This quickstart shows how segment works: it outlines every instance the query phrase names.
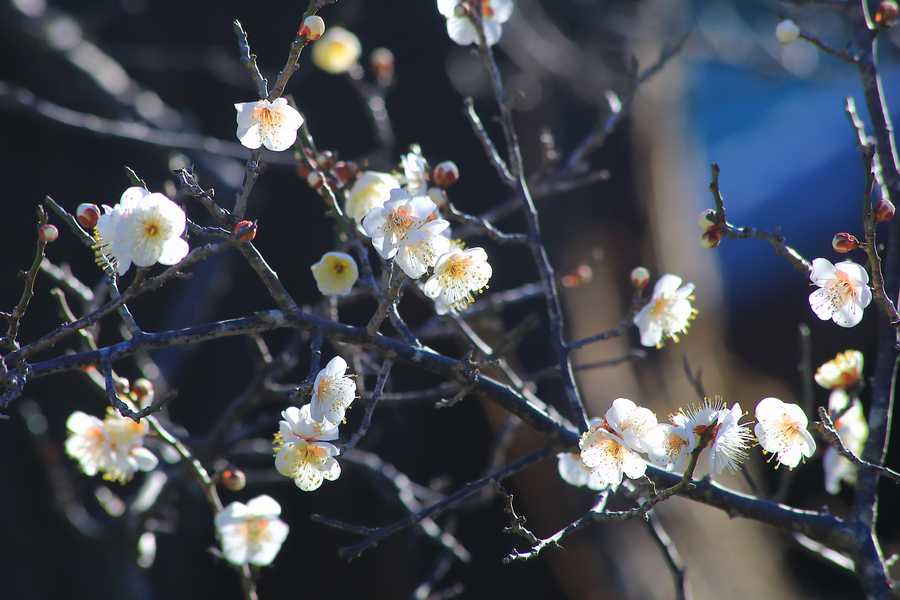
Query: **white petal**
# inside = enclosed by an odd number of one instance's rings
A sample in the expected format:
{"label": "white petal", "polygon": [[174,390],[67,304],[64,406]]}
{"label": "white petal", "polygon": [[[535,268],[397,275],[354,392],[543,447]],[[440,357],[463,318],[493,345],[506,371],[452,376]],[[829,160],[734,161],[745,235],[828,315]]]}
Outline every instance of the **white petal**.
{"label": "white petal", "polygon": [[153,470],[158,464],[158,458],[149,450],[142,447],[136,447],[131,452],[131,456],[135,459],[136,465],[138,470],[145,472]]}
{"label": "white petal", "polygon": [[664,274],[657,282],[654,287],[653,294],[654,298],[665,295],[674,295],[682,285],[682,278],[673,274]]}
{"label": "white petal", "polygon": [[460,0],[437,0],[437,7],[440,14],[446,17],[453,17],[456,6],[460,3]]}
{"label": "white petal", "polygon": [[183,239],[179,237],[170,239],[162,245],[162,252],[156,261],[163,265],[174,265],[180,262],[186,256],[189,251],[188,243]]}
{"label": "white petal", "polygon": [[500,40],[502,33],[502,23],[492,19],[483,19],[483,25],[486,43],[490,46],[495,45]]}
{"label": "white petal", "polygon": [[322,474],[325,480],[334,481],[338,479],[341,473],[341,467],[338,461],[333,458],[328,458],[323,465]]}
{"label": "white petal", "polygon": [[810,273],[810,279],[812,283],[821,286],[827,281],[834,278],[835,274],[835,267],[829,260],[822,258],[817,258],[812,261],[812,269]]}
{"label": "white petal", "polygon": [[851,300],[841,308],[833,313],[832,320],[839,326],[847,328],[853,327],[860,323],[863,317],[863,308]]}
{"label": "white petal", "polygon": [[297,136],[297,128],[291,123],[283,123],[277,126],[264,128],[260,128],[260,138],[263,145],[270,150],[275,151],[283,151],[292,147],[296,140]]}
{"label": "white petal", "polygon": [[514,4],[513,0],[490,0],[490,7],[493,9],[494,13],[492,18],[499,23],[504,23],[509,19],[513,12],[514,8]]}
{"label": "white petal", "polygon": [[868,283],[869,279],[867,271],[860,265],[849,260],[845,260],[834,265],[836,270],[846,273],[851,279],[851,281],[858,282],[865,284]]}
{"label": "white petal", "polygon": [[463,17],[451,17],[447,19],[447,31],[450,39],[460,45],[478,44],[478,37],[476,29],[468,19]]}
{"label": "white petal", "polygon": [[835,313],[835,308],[826,290],[820,288],[811,293],[809,297],[809,302],[813,311],[820,320],[830,320]]}
{"label": "white petal", "polygon": [[246,506],[249,514],[255,517],[270,518],[278,517],[281,513],[281,509],[280,504],[271,497],[267,495],[261,495],[248,502]]}
{"label": "white petal", "polygon": [[97,418],[80,411],[76,411],[69,416],[66,422],[66,428],[70,431],[77,434],[82,434],[96,427],[102,427],[102,421]]}
{"label": "white petal", "polygon": [[247,148],[255,150],[261,147],[263,143],[261,132],[261,129],[258,123],[252,122],[244,126],[238,125],[236,135],[242,145]]}

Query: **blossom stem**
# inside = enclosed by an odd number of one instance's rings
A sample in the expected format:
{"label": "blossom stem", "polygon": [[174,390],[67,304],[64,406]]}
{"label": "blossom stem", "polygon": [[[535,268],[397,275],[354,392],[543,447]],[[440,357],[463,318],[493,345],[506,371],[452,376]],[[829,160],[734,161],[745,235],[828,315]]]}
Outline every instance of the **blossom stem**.
{"label": "blossom stem", "polygon": [[[44,259],[44,254],[47,242],[36,236],[36,246],[34,258],[30,267],[25,275],[23,289],[20,299],[8,319],[7,331],[2,345],[11,350],[18,348],[17,339],[20,324],[26,313],[30,302],[34,294],[34,286],[37,274]],[[46,212],[42,205],[37,206],[37,224],[39,228],[48,223]]]}

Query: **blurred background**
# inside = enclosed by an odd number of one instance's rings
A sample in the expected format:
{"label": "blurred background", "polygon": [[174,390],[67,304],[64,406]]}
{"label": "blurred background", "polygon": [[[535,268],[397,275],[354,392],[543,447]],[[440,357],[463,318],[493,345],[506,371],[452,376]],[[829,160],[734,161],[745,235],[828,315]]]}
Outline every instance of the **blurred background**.
{"label": "blurred background", "polygon": [[[563,292],[572,339],[612,327],[628,313],[630,269],[643,264],[656,276],[671,271],[696,284],[700,315],[682,342],[614,367],[584,371],[578,376],[592,415],[601,415],[615,397],[625,396],[664,415],[696,399],[683,370],[683,357],[702,370],[706,390],[750,410],[765,395],[799,402],[801,391],[799,326],[809,325],[814,367],[847,348],[874,350],[874,309],[851,331],[817,321],[807,305],[808,283],[761,241],[725,241],[717,251],[700,247],[697,216],[711,204],[708,164],[718,162],[730,222],[782,232],[804,256],[837,259],[829,244],[835,231],[860,232],[863,172],[842,106],[848,94],[862,105],[860,84],[853,70],[804,42],[782,47],[772,34],[783,14],[838,47],[848,40],[841,18],[821,9],[796,10],[774,2],[518,0],[497,51],[530,170],[537,172],[548,133],[564,158],[610,114],[606,91],[629,97],[633,59],[644,69],[687,34],[682,51],[637,91],[626,115],[591,162],[597,182],[538,200],[551,260],[567,282]],[[34,206],[47,194],[72,211],[80,202],[114,203],[129,184],[122,167],[130,166],[154,189],[176,194],[170,170],[193,165],[202,185],[215,187],[220,203],[229,206],[241,182],[245,150],[229,145],[225,153],[166,147],[94,133],[100,118],[234,142],[234,103],[253,99],[255,91],[238,60],[230,21],[239,17],[266,76],[280,69],[306,3],[142,0],[1,0],[0,5],[0,150],[8,224],[0,273],[0,308],[12,308],[21,290],[17,274],[32,258]],[[309,495],[264,474],[267,462],[236,455],[233,462],[261,476],[225,502],[269,492],[281,503],[292,531],[277,561],[259,580],[263,599],[282,594],[409,599],[423,582],[435,579],[435,598],[670,598],[675,590],[659,551],[640,522],[595,525],[532,561],[505,566],[500,561],[519,540],[501,531],[507,522],[499,499],[477,502],[441,520],[474,555],[468,564],[450,560],[427,537],[408,530],[348,565],[335,551],[354,537],[310,522],[310,512],[376,526],[405,514],[391,491],[371,471],[348,465],[341,479]],[[237,576],[208,550],[215,543],[207,505],[190,481],[169,488],[149,523],[157,538],[156,561],[142,568],[134,563],[136,531],[114,525],[95,499],[102,482],[83,477],[62,452],[65,418],[76,408],[101,415],[105,401],[75,373],[35,381],[0,424],[0,579],[3,598],[240,598]],[[500,140],[489,86],[476,53],[449,40],[432,0],[342,0],[321,13],[329,27],[340,23],[360,36],[366,57],[377,46],[393,50],[397,76],[385,99],[392,130],[373,129],[358,82],[315,70],[306,51],[289,89],[321,147],[386,170],[415,142],[432,163],[454,159],[463,174],[450,199],[466,212],[481,213],[509,199],[462,114],[462,98],[472,96],[490,131]],[[803,550],[786,534],[675,497],[658,510],[682,554],[695,598],[853,598],[862,595],[853,577]],[[523,427],[513,429],[497,408],[472,398],[445,411],[424,403],[381,406],[364,445],[416,481],[443,493],[483,474],[500,432],[512,441],[503,463],[539,445],[541,439]],[[257,244],[299,303],[319,301],[309,268],[332,244],[320,201],[290,165],[272,164],[256,186],[248,213],[260,223]],[[252,376],[247,342],[230,340],[154,354],[157,387],[179,390],[168,415],[188,435],[200,435]],[[246,314],[272,304],[240,257],[225,255],[203,264],[193,275],[131,305],[142,326],[153,331]],[[547,536],[591,507],[591,494],[563,485],[550,460],[509,481],[533,531]],[[820,453],[795,473],[775,472],[753,451],[749,469],[763,490],[795,506],[846,512],[850,491],[834,497],[824,493]],[[519,248],[489,246],[495,273],[490,293],[538,279]],[[47,278],[41,278],[20,338],[31,341],[60,322]],[[47,254],[91,284],[100,280],[89,254],[64,229]],[[542,306],[535,301],[472,320],[485,339],[494,342]],[[509,360],[526,376],[552,363],[543,327],[528,336]],[[900,107],[896,30],[883,37],[881,66],[889,107]],[[886,557],[897,551],[897,491],[883,483],[880,528]],[[639,346],[636,333],[578,351],[577,363],[616,358]],[[404,367],[395,369],[394,390],[416,390],[439,383]],[[365,323],[374,306],[363,302],[342,314],[352,323]],[[401,307],[415,325],[427,318],[427,308],[411,300]],[[540,382],[539,396],[560,407],[561,390],[551,382]],[[524,222],[512,215],[497,222],[504,231],[523,231]],[[282,406],[270,405],[254,417],[271,424]],[[115,323],[107,323],[102,340],[118,340]],[[125,360],[117,369],[136,377],[138,366]],[[461,357],[464,347],[435,343],[442,350]],[[277,351],[286,337],[274,334],[266,339]],[[747,482],[737,476],[725,483],[747,491]],[[187,204],[189,215],[203,221],[198,205]],[[134,485],[112,491],[128,500]],[[825,390],[815,389],[819,405],[828,402]],[[304,377],[305,357],[291,379]]]}

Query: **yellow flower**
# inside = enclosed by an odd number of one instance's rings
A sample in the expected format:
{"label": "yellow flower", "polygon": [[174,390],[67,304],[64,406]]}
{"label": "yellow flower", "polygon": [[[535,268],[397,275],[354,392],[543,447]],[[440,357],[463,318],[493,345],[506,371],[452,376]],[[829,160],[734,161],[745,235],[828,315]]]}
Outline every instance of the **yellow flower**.
{"label": "yellow flower", "polygon": [[337,252],[328,252],[323,255],[319,262],[315,263],[311,268],[319,290],[324,296],[343,296],[349,294],[359,275],[358,267],[353,257],[345,253]]}
{"label": "yellow flower", "polygon": [[356,35],[342,27],[335,27],[330,29],[313,45],[312,56],[314,64],[321,69],[332,74],[339,74],[347,72],[358,62],[362,50],[360,42]]}

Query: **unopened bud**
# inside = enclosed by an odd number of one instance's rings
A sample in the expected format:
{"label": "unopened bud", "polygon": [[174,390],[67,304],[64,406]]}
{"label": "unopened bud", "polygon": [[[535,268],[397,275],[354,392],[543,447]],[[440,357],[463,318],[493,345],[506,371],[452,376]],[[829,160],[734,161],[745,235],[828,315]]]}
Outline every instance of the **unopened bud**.
{"label": "unopened bud", "polygon": [[885,198],[881,198],[875,205],[874,212],[875,221],[880,223],[889,221],[893,219],[895,212],[895,206],[891,201]]}
{"label": "unopened bud", "polygon": [[48,223],[41,225],[38,229],[38,239],[44,243],[51,243],[57,240],[59,235],[59,232],[56,226]]}
{"label": "unopened bud", "polygon": [[899,16],[900,16],[900,8],[895,0],[883,0],[879,5],[875,12],[874,19],[875,23],[879,25],[890,27],[896,24]]}
{"label": "unopened bud", "polygon": [[592,268],[586,264],[581,264],[572,272],[563,276],[561,280],[563,287],[572,288],[586,284],[592,281],[593,273]]}
{"label": "unopened bud", "polygon": [[316,162],[321,170],[326,171],[332,168],[336,161],[335,153],[329,150],[325,150],[320,152],[316,158]]}
{"label": "unopened bud", "polygon": [[223,486],[227,489],[234,492],[240,491],[244,489],[246,485],[246,476],[244,472],[238,469],[225,469],[221,475],[221,481]]}
{"label": "unopened bud", "polygon": [[700,228],[705,231],[710,228],[718,225],[718,219],[716,211],[713,209],[708,209],[703,212],[700,215],[698,223]]}
{"label": "unopened bud", "polygon": [[350,161],[337,161],[331,171],[341,184],[345,185],[356,178],[359,171],[359,167],[357,163]]}
{"label": "unopened bud", "polygon": [[776,37],[779,42],[786,45],[795,42],[800,36],[800,32],[799,28],[793,20],[789,19],[784,19],[777,24],[775,32]]}
{"label": "unopened bud", "polygon": [[648,285],[650,278],[650,273],[647,268],[640,266],[633,269],[630,275],[631,285],[637,290],[642,290]]}
{"label": "unopened bud", "polygon": [[305,18],[299,30],[298,35],[304,38],[308,41],[314,41],[320,38],[324,34],[325,28],[325,23],[322,18],[316,15],[313,15]]}
{"label": "unopened bud", "polygon": [[717,225],[706,230],[701,236],[700,241],[702,246],[709,249],[718,247],[721,243],[722,231]]}
{"label": "unopened bud", "polygon": [[248,220],[242,220],[235,224],[232,233],[233,237],[239,241],[244,242],[250,242],[254,240],[257,232],[257,226],[256,222]]}
{"label": "unopened bud", "polygon": [[296,168],[296,172],[297,176],[303,179],[306,179],[310,173],[310,169],[302,162],[297,164]]}
{"label": "unopened bud", "polygon": [[433,177],[434,183],[440,187],[445,188],[450,187],[458,181],[460,175],[458,166],[452,161],[444,161],[435,166],[433,170]]}
{"label": "unopened bud", "polygon": [[153,383],[149,380],[145,378],[138,378],[131,384],[131,389],[136,399],[140,402],[153,396],[155,389]]}
{"label": "unopened bud", "polygon": [[378,82],[384,85],[389,83],[393,80],[395,69],[395,58],[392,51],[383,47],[379,47],[372,51],[370,55],[370,64]]}
{"label": "unopened bud", "polygon": [[97,223],[102,213],[96,204],[88,203],[81,203],[76,210],[76,218],[82,227],[89,231],[93,230]]}
{"label": "unopened bud", "polygon": [[832,242],[832,246],[835,251],[839,253],[847,253],[859,247],[859,241],[857,237],[852,234],[844,232],[841,232],[834,235]]}
{"label": "unopened bud", "polygon": [[321,188],[324,183],[324,179],[320,173],[316,171],[311,171],[307,177],[307,182],[310,187],[315,190]]}

